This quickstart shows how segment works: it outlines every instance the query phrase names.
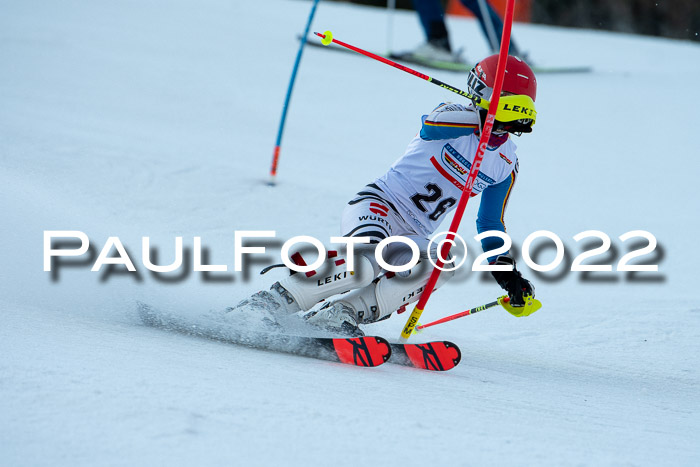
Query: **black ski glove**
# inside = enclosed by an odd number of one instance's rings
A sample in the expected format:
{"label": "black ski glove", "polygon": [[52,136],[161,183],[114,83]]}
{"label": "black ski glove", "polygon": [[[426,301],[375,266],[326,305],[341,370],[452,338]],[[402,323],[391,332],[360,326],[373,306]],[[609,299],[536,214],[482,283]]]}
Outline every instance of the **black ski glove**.
{"label": "black ski glove", "polygon": [[531,295],[534,299],[535,293],[534,286],[527,280],[523,278],[521,274],[515,267],[515,262],[510,256],[499,256],[494,261],[489,264],[494,265],[513,265],[513,271],[492,271],[492,275],[498,283],[508,294],[510,301],[510,305],[516,307],[525,305],[524,296]]}

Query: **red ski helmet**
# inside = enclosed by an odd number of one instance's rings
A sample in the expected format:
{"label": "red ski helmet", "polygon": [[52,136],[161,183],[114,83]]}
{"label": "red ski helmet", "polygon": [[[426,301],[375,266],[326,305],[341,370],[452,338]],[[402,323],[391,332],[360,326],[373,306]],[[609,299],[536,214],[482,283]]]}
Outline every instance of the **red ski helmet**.
{"label": "red ski helmet", "polygon": [[[527,95],[534,101],[536,100],[537,84],[536,78],[532,70],[525,61],[517,57],[509,55],[506,62],[506,70],[501,91],[516,95]],[[469,86],[473,93],[490,100],[494,85],[498,61],[498,54],[489,56],[477,63],[471,71],[469,77]],[[482,82],[481,87],[475,78]],[[484,83],[487,88],[482,88]]]}
{"label": "red ski helmet", "polygon": [[[517,57],[508,55],[506,62],[506,68],[501,96],[511,96],[507,98],[517,100],[517,104],[525,104],[508,107],[504,97],[502,97],[496,116],[495,132],[530,133],[536,119],[536,113],[534,102],[536,98],[537,84],[535,74],[525,61]],[[468,82],[469,92],[490,102],[492,96],[498,62],[498,55],[491,55],[477,63],[469,73]],[[486,115],[486,110],[481,107],[480,112],[483,121]],[[512,107],[519,110],[518,112],[505,112]]]}

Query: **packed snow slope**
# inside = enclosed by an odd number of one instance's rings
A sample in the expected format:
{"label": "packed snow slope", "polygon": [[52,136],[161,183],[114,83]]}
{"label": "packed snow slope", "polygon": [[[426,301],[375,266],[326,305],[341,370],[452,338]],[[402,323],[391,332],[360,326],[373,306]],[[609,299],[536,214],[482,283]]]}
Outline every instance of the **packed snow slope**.
{"label": "packed snow slope", "polygon": [[[598,32],[516,24],[513,36],[539,66],[592,65],[592,74],[540,75],[535,133],[517,138],[521,170],[506,216],[509,234],[519,246],[532,231],[549,230],[563,239],[568,257],[556,271],[538,274],[520,262],[524,275],[534,281],[543,309],[522,320],[495,309],[429,329],[420,339],[451,339],[463,349],[462,365],[442,375],[391,365],[362,369],[161,332],[139,324],[136,299],[171,309],[194,321],[204,313],[231,305],[282,276],[280,270],[260,277],[257,270],[278,260],[279,245],[296,234],[326,239],[338,234],[341,209],[353,194],[388,168],[419,129],[421,115],[456,95],[367,58],[311,48],[304,52],[283,138],[278,187],[264,185],[288,82],[311,1],[66,1],[0,1],[0,207],[2,214],[0,273],[0,465],[9,465],[388,465],[700,465],[699,375],[700,307],[697,303],[698,144],[696,135],[700,47],[693,43]],[[637,262],[660,264],[658,273],[568,273],[572,259],[586,249],[572,237],[592,228],[610,235],[614,249],[595,259],[614,266],[632,247],[617,237],[635,229],[653,233],[658,248]],[[424,323],[494,299],[501,291],[492,279],[468,271],[478,249],[473,239],[477,198],[470,202],[460,232],[472,246],[466,268],[429,300]],[[321,2],[312,28],[365,48],[386,51],[387,14],[381,9]],[[149,236],[162,264],[173,262],[175,237],[182,236],[190,259],[194,236],[202,237],[209,264],[228,265],[228,273],[194,274],[191,261],[172,276],[150,274],[141,261],[141,238]],[[68,259],[54,272],[43,272],[43,231],[76,229],[90,236],[93,256]],[[233,272],[236,230],[276,230],[276,239],[241,272]],[[449,19],[453,42],[473,61],[487,54],[485,39],[473,20]],[[89,271],[109,236],[120,237],[139,273],[119,268]],[[400,51],[420,44],[423,35],[413,12],[395,15],[393,47]],[[406,314],[366,327],[366,332],[397,338]],[[467,87],[464,74],[425,71],[457,87]],[[544,265],[555,256],[547,247],[537,258]]]}

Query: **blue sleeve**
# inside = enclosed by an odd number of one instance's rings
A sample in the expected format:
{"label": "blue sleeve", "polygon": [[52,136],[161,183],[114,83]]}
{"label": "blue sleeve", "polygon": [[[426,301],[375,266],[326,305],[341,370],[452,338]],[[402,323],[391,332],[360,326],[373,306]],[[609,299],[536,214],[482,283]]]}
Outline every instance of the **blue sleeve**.
{"label": "blue sleeve", "polygon": [[[487,187],[483,192],[476,223],[478,233],[480,233],[491,230],[506,232],[504,217],[505,211],[510,194],[517,178],[514,170],[504,181]],[[482,248],[484,252],[498,248],[502,246],[504,241],[497,237],[488,237],[481,240]],[[487,258],[489,262],[495,260],[496,256]]]}

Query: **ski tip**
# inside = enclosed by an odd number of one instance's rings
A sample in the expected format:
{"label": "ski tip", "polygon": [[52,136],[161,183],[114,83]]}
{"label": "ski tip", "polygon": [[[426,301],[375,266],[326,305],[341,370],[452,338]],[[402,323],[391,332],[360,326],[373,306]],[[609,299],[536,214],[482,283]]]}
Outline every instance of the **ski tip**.
{"label": "ski tip", "polygon": [[457,345],[448,341],[438,341],[419,344],[409,344],[405,345],[405,351],[413,366],[427,370],[434,371],[447,371],[457,366],[461,360],[461,351]]}
{"label": "ski tip", "polygon": [[446,350],[449,349],[453,352],[453,367],[458,365],[461,361],[461,357],[462,357],[460,348],[455,344],[449,341],[444,341],[443,344],[444,345]]}
{"label": "ski tip", "polygon": [[346,338],[339,338],[333,339],[333,345],[339,360],[343,363],[359,366],[372,367],[378,366],[388,361],[391,356],[391,348],[389,342],[384,338],[373,336],[364,336],[366,337]]}

